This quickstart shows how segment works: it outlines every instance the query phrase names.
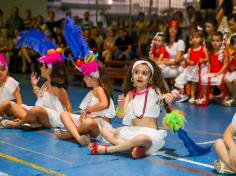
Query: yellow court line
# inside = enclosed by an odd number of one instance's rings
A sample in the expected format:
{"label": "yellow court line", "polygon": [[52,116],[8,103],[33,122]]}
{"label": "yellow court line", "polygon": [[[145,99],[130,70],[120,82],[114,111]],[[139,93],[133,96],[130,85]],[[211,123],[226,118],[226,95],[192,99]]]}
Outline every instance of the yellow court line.
{"label": "yellow court line", "polygon": [[29,166],[33,168],[44,172],[48,174],[59,176],[65,176],[65,175],[53,170],[50,170],[41,166],[37,165],[33,163],[31,163],[26,161],[12,156],[1,153],[0,152],[0,157],[16,162],[22,164]]}
{"label": "yellow court line", "polygon": [[1,143],[6,144],[10,146],[12,146],[22,150],[30,152],[36,154],[41,155],[45,157],[50,158],[61,161],[68,164],[73,165],[75,164],[73,163],[62,159],[52,156],[51,156],[38,152],[25,148],[12,144],[2,140],[0,140]]}

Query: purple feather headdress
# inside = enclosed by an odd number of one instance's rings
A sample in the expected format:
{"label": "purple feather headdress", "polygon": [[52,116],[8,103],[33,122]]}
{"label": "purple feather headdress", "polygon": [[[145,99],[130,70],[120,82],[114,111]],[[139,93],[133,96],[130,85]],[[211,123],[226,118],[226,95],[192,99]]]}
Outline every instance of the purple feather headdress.
{"label": "purple feather headdress", "polygon": [[83,36],[82,31],[79,25],[76,25],[71,17],[67,17],[66,21],[64,25],[64,33],[65,39],[72,52],[74,60],[75,60],[75,67],[85,75],[89,75],[93,77],[98,79],[99,77],[99,71],[98,73],[99,64],[97,60],[97,55],[94,54],[90,49],[88,45],[88,44]]}
{"label": "purple feather headdress", "polygon": [[5,56],[3,53],[0,53],[0,66],[6,69],[8,69],[8,67]]}

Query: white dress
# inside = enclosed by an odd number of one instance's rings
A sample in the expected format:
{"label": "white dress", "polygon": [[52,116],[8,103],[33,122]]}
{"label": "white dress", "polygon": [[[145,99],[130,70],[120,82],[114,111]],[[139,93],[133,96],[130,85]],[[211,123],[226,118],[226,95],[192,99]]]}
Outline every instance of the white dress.
{"label": "white dress", "polygon": [[1,103],[5,100],[14,100],[15,98],[13,94],[15,91],[19,86],[19,82],[18,82],[14,79],[12,77],[8,76],[6,81],[0,88],[0,103]]}
{"label": "white dress", "polygon": [[[136,95],[133,100],[130,101],[127,107],[127,111],[126,112],[123,120],[123,124],[128,126],[126,126],[117,128],[118,133],[120,138],[123,139],[128,140],[133,138],[136,136],[143,134],[143,135],[147,135],[152,141],[152,145],[146,152],[146,154],[152,154],[156,152],[161,149],[164,145],[165,143],[164,138],[165,138],[167,134],[165,130],[158,130],[151,128],[145,127],[133,126],[132,119],[134,119],[142,114],[145,98],[145,94],[140,94],[142,95]],[[157,94],[154,89],[150,89],[148,93],[148,95],[146,109],[144,114],[144,118],[151,117],[156,118],[159,116],[160,112],[160,98]]]}
{"label": "white dress", "polygon": [[[159,66],[161,69],[162,73],[165,79],[166,78],[174,78],[180,74],[183,70],[183,67],[180,65],[170,65],[160,64]],[[185,48],[185,45],[183,40],[179,40],[176,42],[170,47],[167,46],[165,47],[167,51],[170,55],[171,60],[173,60],[174,61],[178,51],[180,51],[184,52]]]}
{"label": "white dress", "polygon": [[[97,121],[99,129],[105,128],[108,127],[112,127],[111,124],[106,121],[102,118],[98,118],[96,117],[101,117],[114,118],[116,114],[115,113],[115,108],[114,103],[111,97],[110,100],[110,104],[108,108],[97,112],[93,112],[90,114],[89,115],[90,118],[93,118]],[[99,101],[99,99],[93,95],[93,91],[91,89],[91,91],[87,93],[87,94],[82,101],[79,107],[83,110],[85,109],[89,106],[91,106],[98,103]],[[80,115],[74,114],[72,114],[72,119],[75,125],[78,127],[80,123]],[[99,140],[104,141],[100,135],[95,139]]]}
{"label": "white dress", "polygon": [[[190,65],[186,67],[183,72],[179,74],[175,80],[175,87],[180,88],[184,88],[184,86],[187,82],[191,81],[189,82],[195,82],[195,83],[199,82],[199,67],[198,65]],[[206,74],[208,69],[207,64],[201,64],[201,73],[200,73],[201,75],[205,75]]]}
{"label": "white dress", "polygon": [[[39,106],[44,108],[47,111],[48,115],[49,121],[52,127],[58,127],[63,128],[64,126],[62,122],[61,123],[60,114],[65,111],[66,111],[66,109],[64,105],[61,102],[57,96],[51,94],[47,91],[43,91],[43,85],[42,87],[39,94],[38,98],[35,104],[35,106]],[[26,109],[29,110],[34,106],[29,106],[23,104],[22,106]]]}
{"label": "white dress", "polygon": [[233,82],[231,81],[236,80],[236,71],[232,71],[234,72],[227,72],[225,76],[225,80],[226,78],[229,82]]}

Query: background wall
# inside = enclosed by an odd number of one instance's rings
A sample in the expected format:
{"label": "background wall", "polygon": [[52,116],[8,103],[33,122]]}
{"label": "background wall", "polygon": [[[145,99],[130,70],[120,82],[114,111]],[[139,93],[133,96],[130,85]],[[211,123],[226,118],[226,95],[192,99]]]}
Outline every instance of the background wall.
{"label": "background wall", "polygon": [[24,11],[28,9],[30,9],[32,11],[32,15],[35,16],[40,14],[41,15],[45,18],[47,17],[47,0],[0,0],[0,9],[2,9],[4,13],[4,18],[8,18],[11,12],[11,10],[13,6],[18,6],[19,8],[21,18],[22,17],[24,16]]}

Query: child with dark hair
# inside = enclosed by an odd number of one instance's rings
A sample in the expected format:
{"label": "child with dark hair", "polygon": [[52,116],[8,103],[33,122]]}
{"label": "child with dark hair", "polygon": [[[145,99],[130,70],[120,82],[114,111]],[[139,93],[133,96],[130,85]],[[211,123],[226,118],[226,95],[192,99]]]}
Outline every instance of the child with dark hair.
{"label": "child with dark hair", "polygon": [[183,59],[183,55],[185,48],[185,44],[183,40],[181,39],[182,35],[182,30],[180,26],[179,27],[179,22],[175,20],[173,20],[168,23],[165,34],[166,47],[165,47],[170,56],[170,59],[166,60],[165,59],[159,62],[159,67],[161,68],[164,78],[176,78],[183,70],[183,65],[182,67],[181,62]]}
{"label": "child with dark hair", "polygon": [[[89,138],[85,134],[89,134],[91,137],[101,141],[103,140],[100,135],[100,129],[107,127],[111,127],[110,122],[111,124],[111,120],[115,115],[115,111],[114,104],[112,98],[112,86],[105,69],[98,61],[94,60],[87,63],[83,63],[78,66],[81,68],[84,75],[84,81],[87,87],[92,88],[87,94],[82,101],[80,105],[81,113],[80,115],[69,113],[71,112],[63,112],[61,115],[61,119],[67,131],[63,130],[56,130],[55,132],[56,136],[60,139],[75,138],[78,143],[82,146],[89,144]],[[83,71],[83,65],[86,65],[86,67]],[[88,71],[89,67],[92,71]]]}
{"label": "child with dark hair", "polygon": [[102,145],[95,143],[90,143],[89,148],[91,154],[98,154],[119,152],[126,151],[130,150],[132,158],[138,158],[142,157],[146,154],[152,154],[157,151],[163,147],[165,143],[164,139],[166,135],[166,130],[158,130],[158,126],[156,118],[160,115],[160,103],[163,98],[167,103],[171,103],[177,95],[173,93],[168,93],[168,90],[160,69],[152,60],[136,60],[130,67],[126,81],[124,93],[118,97],[118,105],[116,112],[117,117],[123,117],[123,124],[126,126],[115,129],[110,127],[101,129],[101,136],[114,146],[108,146]]}
{"label": "child with dark hair", "polygon": [[206,74],[202,75],[202,87],[203,95],[201,99],[199,99],[197,103],[200,105],[201,104],[207,104],[210,92],[210,88],[213,86],[216,86],[223,91],[223,86],[222,88],[224,81],[223,83],[224,75],[225,75],[228,64],[228,55],[225,49],[221,49],[224,44],[223,43],[223,34],[220,32],[216,32],[212,34],[212,40],[211,44],[212,46],[212,50],[210,51],[209,66],[208,70]]}
{"label": "child with dark hair", "polygon": [[170,59],[170,56],[166,49],[164,45],[165,39],[164,33],[160,32],[157,32],[152,41],[151,44],[149,55],[151,60],[152,60],[158,64],[159,64],[159,62],[165,59],[167,60]]}
{"label": "child with dark hair", "polygon": [[212,35],[215,31],[216,32],[217,27],[217,23],[216,19],[212,18],[208,18],[205,20],[204,27],[204,31],[205,43],[204,43],[206,47],[206,48],[211,49],[211,45]]}
{"label": "child with dark hair", "polygon": [[47,128],[58,127],[64,127],[60,119],[60,113],[66,111],[72,112],[72,110],[69,98],[67,91],[68,83],[67,76],[64,64],[62,62],[62,58],[59,52],[54,50],[49,50],[48,54],[38,59],[41,64],[40,71],[41,69],[41,76],[47,80],[40,89],[38,86],[38,83],[40,78],[38,78],[36,73],[31,73],[31,82],[33,89],[34,94],[36,95],[37,99],[35,106],[19,105],[16,104],[12,106],[13,115],[18,119],[13,121],[11,120],[5,120],[1,121],[2,126],[5,127],[12,128],[17,127],[21,127],[23,124],[28,123],[32,125],[32,127],[43,126]]}
{"label": "child with dark hair", "polygon": [[[191,98],[189,99],[189,103],[194,104],[196,100],[197,84],[199,81],[199,77],[205,72],[207,72],[207,68],[206,63],[209,60],[207,50],[204,46],[203,43],[204,39],[202,31],[199,27],[193,31],[191,35],[192,39],[191,40],[192,47],[188,49],[188,56],[186,60],[187,65],[188,65],[184,70],[175,80],[175,87],[179,88],[182,97],[184,97],[184,87],[189,81],[191,84]],[[181,100],[178,101],[181,102]]]}

